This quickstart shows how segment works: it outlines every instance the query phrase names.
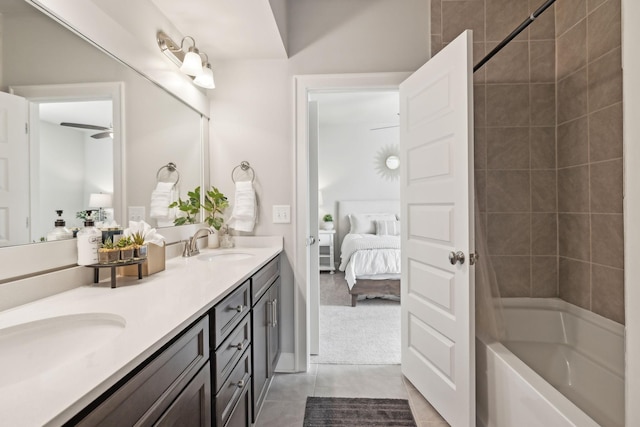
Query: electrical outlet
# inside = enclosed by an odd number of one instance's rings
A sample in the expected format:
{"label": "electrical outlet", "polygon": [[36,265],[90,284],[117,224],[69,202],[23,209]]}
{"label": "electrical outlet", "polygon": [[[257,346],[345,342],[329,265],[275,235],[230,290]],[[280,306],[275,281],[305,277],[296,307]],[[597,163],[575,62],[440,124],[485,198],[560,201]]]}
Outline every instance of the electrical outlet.
{"label": "electrical outlet", "polygon": [[129,221],[137,221],[135,222],[144,221],[145,219],[145,207],[143,206],[129,206],[128,209],[128,217]]}
{"label": "electrical outlet", "polygon": [[290,205],[273,205],[273,223],[291,223],[291,210]]}

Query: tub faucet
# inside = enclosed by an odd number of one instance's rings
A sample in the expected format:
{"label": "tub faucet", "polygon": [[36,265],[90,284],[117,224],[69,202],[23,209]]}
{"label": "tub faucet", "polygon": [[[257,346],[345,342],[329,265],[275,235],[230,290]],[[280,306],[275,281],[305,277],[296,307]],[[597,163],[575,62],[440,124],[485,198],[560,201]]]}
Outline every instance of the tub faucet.
{"label": "tub faucet", "polygon": [[197,245],[197,241],[202,236],[211,234],[214,232],[209,228],[203,228],[196,231],[192,237],[185,241],[185,245],[182,256],[185,257],[190,257],[199,254],[199,249]]}

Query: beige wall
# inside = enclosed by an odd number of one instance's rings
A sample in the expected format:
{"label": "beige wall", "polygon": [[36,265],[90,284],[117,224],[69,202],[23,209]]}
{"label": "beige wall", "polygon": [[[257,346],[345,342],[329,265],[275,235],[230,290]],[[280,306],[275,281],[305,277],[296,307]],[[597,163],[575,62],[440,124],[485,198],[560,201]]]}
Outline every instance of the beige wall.
{"label": "beige wall", "polygon": [[[620,26],[620,0],[592,2],[573,0],[558,2],[475,74],[476,180],[479,202],[491,257],[502,297],[559,297],[619,322],[624,322],[623,295],[622,156]],[[485,0],[463,1],[432,0],[432,49],[436,52],[465,28],[473,29],[476,62],[524,20],[541,3],[533,0]]]}
{"label": "beige wall", "polygon": [[559,296],[563,299],[624,324],[623,242],[622,185],[623,176],[622,157],[622,105],[621,26],[620,0],[607,0],[598,2],[574,1],[557,3],[557,36],[558,120],[557,135],[559,247]]}
{"label": "beige wall", "polygon": [[[555,53],[554,8],[552,7],[533,25],[526,30],[479,70],[474,74],[475,112],[475,157],[477,195],[490,254],[502,296],[552,297],[558,295],[557,268],[557,236],[555,132]],[[472,28],[474,32],[474,54],[476,63],[519,24],[531,11],[527,0],[505,1],[492,0],[480,1],[448,1],[434,0],[432,4],[432,30],[439,27],[433,21],[440,21],[441,33],[432,32],[432,41],[438,50],[464,28]]]}

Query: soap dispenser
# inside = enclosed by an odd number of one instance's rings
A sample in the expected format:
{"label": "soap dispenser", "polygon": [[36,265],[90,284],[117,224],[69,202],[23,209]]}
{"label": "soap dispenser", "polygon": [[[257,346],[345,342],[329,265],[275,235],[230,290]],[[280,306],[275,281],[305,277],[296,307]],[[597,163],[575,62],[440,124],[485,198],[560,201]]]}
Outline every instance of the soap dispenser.
{"label": "soap dispenser", "polygon": [[73,238],[73,234],[70,230],[65,227],[66,223],[62,217],[63,210],[56,210],[58,217],[55,222],[55,227],[52,231],[47,234],[47,241],[61,240]]}
{"label": "soap dispenser", "polygon": [[94,226],[94,221],[91,215],[91,211],[87,211],[88,214],[84,223],[84,228],[77,233],[77,244],[78,256],[77,265],[89,265],[98,263],[98,250],[102,242],[102,232]]}

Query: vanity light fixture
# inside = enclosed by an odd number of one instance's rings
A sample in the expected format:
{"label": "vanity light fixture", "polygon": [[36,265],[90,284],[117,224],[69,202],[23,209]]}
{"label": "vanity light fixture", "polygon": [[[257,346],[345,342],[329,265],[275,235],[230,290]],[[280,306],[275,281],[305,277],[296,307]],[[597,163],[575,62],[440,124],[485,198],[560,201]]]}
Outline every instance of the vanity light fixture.
{"label": "vanity light fixture", "polygon": [[[185,36],[182,40],[179,45],[174,41],[163,31],[158,31],[156,39],[160,50],[186,74],[193,78],[195,84],[201,87],[209,89],[215,88],[213,77],[213,73],[206,53],[200,52],[196,45],[195,39],[190,36]],[[185,41],[190,40],[191,44],[185,52]],[[203,54],[206,59],[203,60]]]}
{"label": "vanity light fixture", "polygon": [[[207,58],[203,66],[202,72],[195,77],[194,82],[195,84],[204,88],[211,89],[215,89],[215,84],[212,69],[207,57]],[[208,56],[206,54],[203,55]]]}

